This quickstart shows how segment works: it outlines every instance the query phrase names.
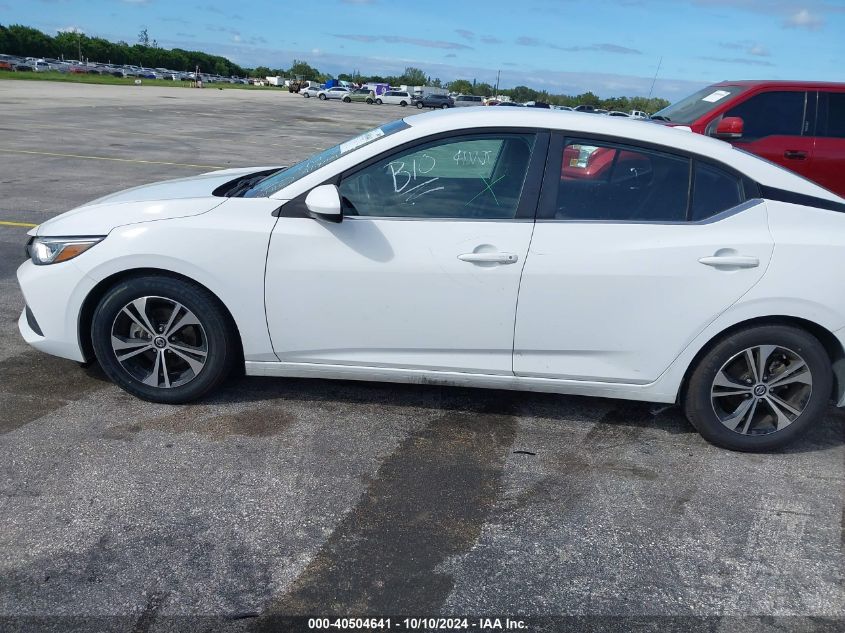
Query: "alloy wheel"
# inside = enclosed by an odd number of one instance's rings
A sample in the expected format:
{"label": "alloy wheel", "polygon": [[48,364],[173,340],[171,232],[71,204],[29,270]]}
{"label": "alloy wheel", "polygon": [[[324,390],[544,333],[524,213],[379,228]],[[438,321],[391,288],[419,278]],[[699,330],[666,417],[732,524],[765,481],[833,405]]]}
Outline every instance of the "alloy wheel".
{"label": "alloy wheel", "polygon": [[797,353],[784,347],[775,345],[758,345],[744,350],[731,357],[716,374],[711,387],[711,402],[715,413],[722,425],[734,432],[744,435],[765,435],[782,430],[800,417],[810,401],[813,384],[812,374],[806,361]]}
{"label": "alloy wheel", "polygon": [[205,366],[208,355],[208,340],[202,324],[193,312],[175,300],[154,296],[143,296],[128,302],[117,314],[111,327],[111,347],[120,366],[135,379],[149,386],[168,389],[186,384],[196,378]]}

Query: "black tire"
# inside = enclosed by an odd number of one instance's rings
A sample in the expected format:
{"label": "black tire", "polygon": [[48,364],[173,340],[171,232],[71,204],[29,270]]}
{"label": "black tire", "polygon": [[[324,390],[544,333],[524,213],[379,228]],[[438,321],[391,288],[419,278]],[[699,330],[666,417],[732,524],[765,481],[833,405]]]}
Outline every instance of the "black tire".
{"label": "black tire", "polygon": [[382,105],[383,103],[384,102],[380,99],[376,99],[376,104],[378,105]]}
{"label": "black tire", "polygon": [[[718,446],[736,451],[761,452],[779,449],[794,441],[822,418],[831,398],[833,378],[830,358],[821,343],[815,337],[803,330],[792,326],[769,325],[753,327],[735,332],[715,344],[699,361],[691,373],[685,393],[683,404],[686,417],[705,439]],[[777,387],[779,389],[800,387],[805,392],[797,392],[804,403],[799,415],[781,429],[768,431],[764,428],[754,435],[753,430],[747,434],[730,428],[721,422],[713,402],[722,402],[725,398],[716,399],[711,396],[714,380],[731,359],[738,358],[737,362],[743,362],[739,356],[744,351],[759,346],[774,346],[793,353],[806,363],[812,382],[808,394],[806,386]],[[771,406],[760,400],[760,411],[757,415],[774,417]],[[755,395],[738,396],[734,397],[749,399]],[[753,383],[752,378],[746,378],[747,385]],[[769,377],[763,376],[761,380],[766,381]],[[780,354],[780,350],[770,357]],[[771,387],[773,395],[775,387]]]}
{"label": "black tire", "polygon": [[444,103],[441,107],[441,109],[448,109],[450,107],[449,105]]}
{"label": "black tire", "polygon": [[366,103],[369,104],[373,104],[374,102],[371,98],[367,98],[369,99],[366,99]]}
{"label": "black tire", "polygon": [[344,103],[351,103],[351,98],[347,97],[344,97],[343,100]]}
{"label": "black tire", "polygon": [[[96,357],[107,376],[124,390],[144,400],[168,404],[180,404],[198,399],[212,391],[228,376],[237,357],[238,343],[234,327],[220,302],[209,292],[196,284],[164,276],[149,275],[122,280],[108,290],[99,303],[93,315],[91,336]],[[117,359],[117,354],[112,346],[112,329],[125,305],[140,297],[157,297],[176,302],[194,314],[202,327],[207,351],[203,368],[184,384],[170,387],[159,387],[146,384],[131,374]]]}
{"label": "black tire", "polygon": [[421,110],[422,108],[423,110],[424,105],[420,100],[418,103],[417,101],[416,107]]}
{"label": "black tire", "polygon": [[325,94],[319,94],[318,96],[320,100],[321,100],[325,101],[327,98]]}
{"label": "black tire", "polygon": [[407,106],[407,102],[405,101],[401,101],[400,104],[401,107],[405,107]]}
{"label": "black tire", "polygon": [[305,98],[310,98],[310,97],[309,93],[305,92],[304,95]]}

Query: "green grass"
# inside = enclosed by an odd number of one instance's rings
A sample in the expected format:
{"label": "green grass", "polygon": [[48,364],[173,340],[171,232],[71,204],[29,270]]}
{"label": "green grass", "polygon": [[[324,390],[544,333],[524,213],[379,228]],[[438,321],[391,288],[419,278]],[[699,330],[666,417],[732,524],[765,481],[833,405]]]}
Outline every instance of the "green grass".
{"label": "green grass", "polygon": [[[16,72],[4,70],[0,70],[0,80],[7,79],[19,80],[50,81],[92,84],[135,86],[135,78],[122,78],[109,75],[63,73],[57,72]],[[229,89],[268,90],[281,90],[272,86],[258,86],[239,84],[217,83],[204,83],[204,87],[210,89],[218,88]],[[141,86],[159,86],[177,88],[191,88],[191,81],[184,81],[141,79]]]}

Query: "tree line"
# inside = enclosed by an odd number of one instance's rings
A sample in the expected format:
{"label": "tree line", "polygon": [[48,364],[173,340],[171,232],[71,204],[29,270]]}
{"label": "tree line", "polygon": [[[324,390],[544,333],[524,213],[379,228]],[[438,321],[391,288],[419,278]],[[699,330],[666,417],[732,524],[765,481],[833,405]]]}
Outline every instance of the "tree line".
{"label": "tree line", "polygon": [[[192,72],[198,65],[202,72],[228,76],[232,75],[261,77],[272,76],[292,77],[323,82],[335,78],[330,74],[321,72],[304,60],[294,59],[290,68],[271,68],[263,65],[253,69],[244,68],[221,56],[211,55],[204,52],[161,48],[149,35],[146,28],[140,32],[137,43],[114,42],[76,32],[58,32],[54,37],[33,28],[20,25],[0,26],[0,52],[12,55],[76,59],[80,57],[102,63],[127,64]],[[643,110],[652,113],[668,105],[668,101],[662,98],[624,97],[601,98],[591,92],[575,95],[552,94],[545,90],[540,91],[522,85],[507,89],[501,89],[497,92],[518,102],[535,101],[568,106],[589,105],[610,110]],[[363,75],[357,72],[338,74],[337,79],[358,83],[379,82],[395,86],[404,85],[428,85],[446,88],[453,92],[487,97],[495,95],[496,87],[488,83],[458,79],[448,82],[432,77],[417,67],[406,67],[401,75]]]}
{"label": "tree line", "polygon": [[247,70],[221,56],[211,55],[206,52],[160,48],[154,40],[150,40],[145,29],[141,31],[138,43],[131,45],[124,41],[114,42],[101,38],[88,36],[82,33],[67,31],[51,36],[33,28],[20,25],[0,26],[0,52],[20,56],[74,59],[80,61],[79,57],[100,63],[125,64],[182,71],[192,71],[198,66],[202,72],[226,76],[245,76]]}

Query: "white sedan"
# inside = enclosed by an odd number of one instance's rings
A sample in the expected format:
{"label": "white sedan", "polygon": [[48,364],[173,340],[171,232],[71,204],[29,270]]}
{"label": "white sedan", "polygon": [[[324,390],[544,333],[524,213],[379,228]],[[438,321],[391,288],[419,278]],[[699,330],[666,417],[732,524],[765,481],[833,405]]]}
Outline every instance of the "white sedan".
{"label": "white sedan", "polygon": [[316,85],[312,85],[304,88],[299,91],[305,98],[316,97],[322,92],[322,88]]}
{"label": "white sedan", "polygon": [[27,304],[18,324],[25,341],[44,352],[78,361],[97,360],[114,383],[142,399],[180,404],[209,394],[237,365],[251,375],[431,383],[587,395],[681,404],[693,425],[711,442],[737,450],[766,450],[783,446],[821,419],[830,400],[845,407],[845,293],[841,292],[845,255],[845,200],[789,171],[708,137],[626,119],[542,110],[493,108],[426,113],[389,123],[291,166],[225,170],[126,190],[67,212],[33,229],[18,277]]}
{"label": "white sedan", "polygon": [[336,86],[328,89],[318,91],[317,96],[320,100],[335,99],[341,100],[350,95],[350,90],[344,87]]}

